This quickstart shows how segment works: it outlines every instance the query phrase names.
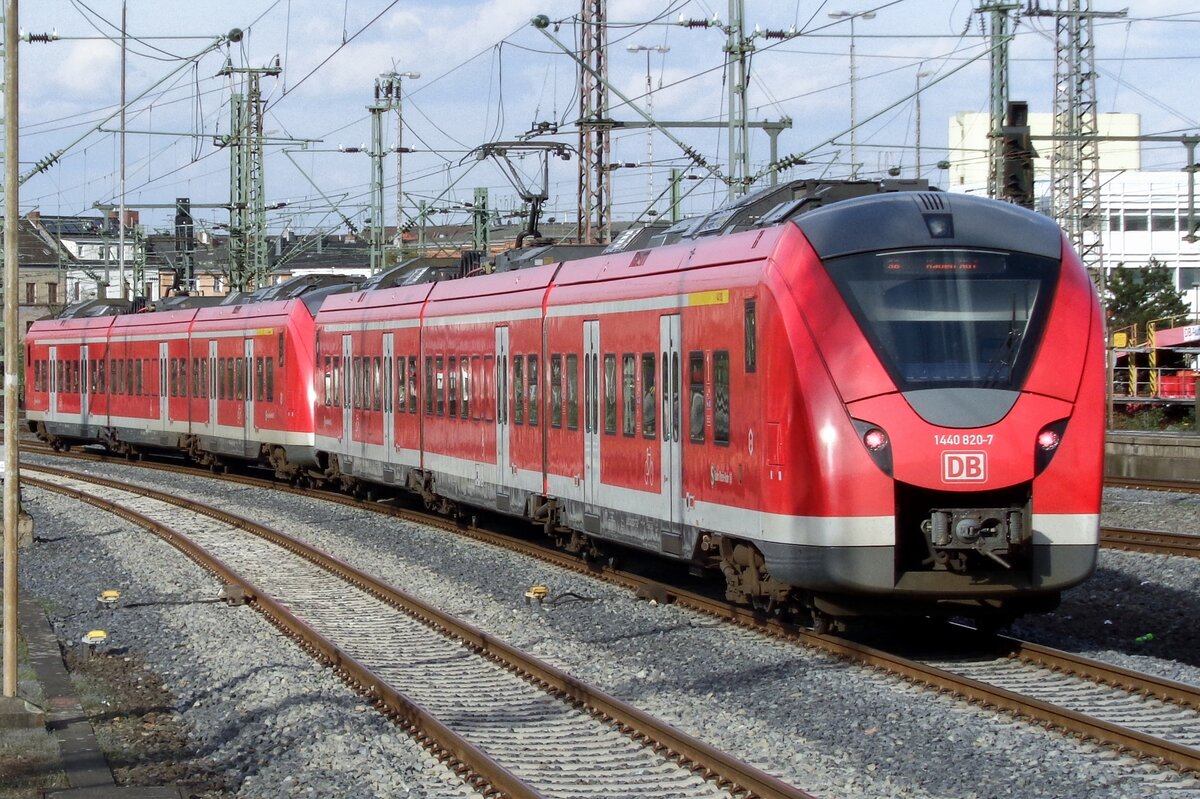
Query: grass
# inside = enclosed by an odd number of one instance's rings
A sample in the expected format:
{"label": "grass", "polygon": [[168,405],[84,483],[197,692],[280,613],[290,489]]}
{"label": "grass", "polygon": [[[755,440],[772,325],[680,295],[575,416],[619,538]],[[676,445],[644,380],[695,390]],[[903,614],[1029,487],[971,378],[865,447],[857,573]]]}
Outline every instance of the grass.
{"label": "grass", "polygon": [[[57,742],[51,734],[44,729],[0,729],[0,799],[26,799],[39,795],[42,791],[69,787],[66,776],[61,767]],[[28,660],[28,651],[23,639],[18,636],[18,696],[36,705],[43,705],[45,700],[41,686]],[[4,628],[0,621],[0,634]]]}

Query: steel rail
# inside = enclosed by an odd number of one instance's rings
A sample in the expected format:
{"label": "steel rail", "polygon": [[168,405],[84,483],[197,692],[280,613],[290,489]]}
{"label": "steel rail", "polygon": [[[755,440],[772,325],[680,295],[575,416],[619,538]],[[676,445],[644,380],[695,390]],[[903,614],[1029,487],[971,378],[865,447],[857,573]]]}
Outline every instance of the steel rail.
{"label": "steel rail", "polygon": [[[181,497],[116,480],[38,466],[31,469],[62,473],[72,478],[148,496],[213,518],[258,536],[305,559],[497,663],[601,719],[724,788],[747,799],[815,799],[810,794],[677,729],[630,704],[609,695],[524,652],[323,551],[282,532],[265,527],[243,517]],[[325,662],[347,675],[350,686],[387,705],[393,691],[357,662],[313,631],[321,642],[316,648]],[[489,777],[488,781],[515,797],[538,796],[506,770],[498,784],[466,757],[457,758]],[[284,612],[286,621],[279,627],[307,638],[309,627],[248,584],[245,590],[257,601],[267,601]],[[402,720],[424,721],[431,718],[415,704],[406,702],[398,712]],[[488,757],[445,727],[456,747],[461,740],[465,755]],[[510,789],[503,782],[504,774],[519,782]],[[344,496],[346,503],[361,507],[362,503]],[[44,481],[30,479],[31,484],[48,487]],[[236,577],[227,581],[243,586],[244,581]],[[442,527],[458,527],[442,520]],[[289,489],[304,494],[307,490]],[[513,792],[518,787],[527,792]]]}
{"label": "steel rail", "polygon": [[[41,489],[65,495],[109,512],[157,535],[227,584],[240,588],[251,606],[263,614],[273,625],[298,642],[315,659],[328,666],[353,689],[372,701],[473,788],[486,794],[499,792],[513,799],[543,799],[541,795],[464,738],[408,698],[385,683],[357,661],[220,560],[210,555],[186,536],[140,513],[82,491],[23,475],[21,480]],[[129,484],[61,470],[33,466],[37,470],[138,493],[138,488]],[[175,504],[230,524],[239,517],[173,497]],[[158,492],[148,492],[160,500],[168,500],[168,495],[157,496]],[[252,521],[239,526],[251,533]]]}
{"label": "steel rail", "polygon": [[1109,476],[1104,478],[1105,487],[1115,487],[1170,492],[1193,493],[1200,493],[1200,481],[1175,479],[1163,479]]}
{"label": "steel rail", "polygon": [[1018,639],[1001,635],[996,638],[1011,650],[1011,655],[1026,662],[1100,682],[1132,693],[1153,696],[1163,701],[1189,707],[1200,712],[1200,687],[1160,677],[1151,676],[1115,665]]}
{"label": "steel rail", "polygon": [[1173,555],[1196,558],[1200,557],[1200,534],[1195,535],[1123,528],[1101,527],[1100,540],[1102,545],[1110,548],[1154,554]]}

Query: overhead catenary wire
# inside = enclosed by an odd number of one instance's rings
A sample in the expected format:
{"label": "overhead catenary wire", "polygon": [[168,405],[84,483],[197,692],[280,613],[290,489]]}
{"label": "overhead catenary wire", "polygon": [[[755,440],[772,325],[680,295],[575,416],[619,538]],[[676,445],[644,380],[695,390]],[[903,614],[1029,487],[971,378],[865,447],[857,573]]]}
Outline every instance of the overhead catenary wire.
{"label": "overhead catenary wire", "polygon": [[[431,111],[433,107],[430,97],[438,93],[438,89],[431,89],[430,85],[433,81],[442,80],[444,85],[445,76],[451,75],[463,65],[469,66],[481,54],[492,54],[494,59],[498,46],[501,53],[499,66],[503,72],[503,78],[492,98],[492,103],[496,103],[498,97],[503,97],[503,105],[490,105],[490,113],[488,117],[488,132],[496,135],[515,119],[520,118],[514,111],[518,104],[513,93],[514,79],[518,76],[513,67],[518,61],[513,57],[517,50],[530,50],[534,48],[527,48],[528,40],[522,41],[514,37],[515,31],[502,38],[505,43],[501,46],[497,44],[489,44],[479,49],[478,53],[468,54],[461,63],[454,66],[434,79],[424,81],[415,89],[406,93],[406,112],[412,110],[411,123],[406,126],[406,131],[413,131],[414,141],[420,141],[426,152],[439,154],[429,156],[443,162],[448,160],[444,153],[446,148],[438,146],[440,142],[451,141],[445,134],[452,134],[454,143],[465,146],[466,142],[473,140],[470,133],[473,129],[459,124],[448,130],[438,130],[433,124],[439,116]],[[286,92],[276,92],[275,102],[268,109],[274,126],[286,128],[294,124],[294,118],[281,112],[291,106],[286,101],[291,95],[295,87],[289,78],[286,85],[280,85]],[[643,25],[632,23],[613,26],[614,37],[626,35],[636,35],[637,32],[650,30],[653,23],[655,30],[672,30],[670,25],[656,21]],[[195,102],[201,107],[197,116],[212,118],[214,112],[205,108],[209,104],[205,95],[213,93],[209,91],[194,92],[197,81],[193,78],[191,90],[188,94],[187,102]],[[873,142],[886,135],[887,128],[882,127],[882,120],[896,115],[905,107],[898,104],[874,122],[864,121],[868,130],[874,129]],[[681,80],[663,81],[663,87],[655,91],[666,91],[676,86],[686,89],[689,81],[702,81],[701,72],[688,69],[689,74]],[[812,20],[820,16],[823,5],[814,4],[815,9],[806,5],[803,9],[798,3],[795,9],[788,9],[789,15],[797,20],[811,13],[812,17],[806,25],[810,27]],[[285,11],[290,15],[292,5],[291,0],[285,4],[278,0],[260,15],[260,19],[274,8],[279,13],[275,14],[276,20],[282,19]],[[1113,59],[1121,65],[1123,71],[1125,63],[1133,63],[1134,59],[1149,58],[1183,60],[1194,56],[1175,56],[1164,54],[1160,56],[1136,56],[1125,59]],[[795,101],[790,98],[768,98],[769,101],[753,106],[758,113],[778,107],[770,100],[783,104]],[[762,70],[764,62],[763,55],[773,48],[763,47],[754,68],[755,82],[765,74]],[[1160,21],[1155,20],[1154,24],[1166,25],[1183,22],[1196,22],[1194,19],[1179,18],[1175,15],[1167,15],[1175,18]],[[170,178],[155,177],[154,183],[145,190],[151,190],[169,185]],[[195,146],[189,147],[189,160],[194,160],[202,143],[202,139],[193,139]],[[863,55],[864,59],[876,58],[903,58],[892,53],[880,53],[876,55]],[[814,39],[823,38],[829,33],[821,28],[816,31],[809,31],[805,34],[810,36]],[[812,50],[821,48],[797,48],[790,46],[778,49],[780,53]],[[564,121],[570,116],[572,105],[569,103],[564,106],[560,104],[561,114]],[[893,38],[916,40],[920,37],[903,32],[896,32]],[[160,95],[156,95],[154,101],[155,111],[165,106]],[[351,34],[355,31],[347,25],[344,38],[348,44],[352,41]],[[663,4],[660,8],[672,9],[683,7],[678,3]],[[375,2],[373,8],[387,11],[391,6]],[[272,151],[267,157],[274,162],[278,160],[278,154]],[[816,92],[796,93],[798,97],[813,96]],[[203,175],[218,175],[220,172],[214,171],[203,171]],[[411,103],[407,102],[411,95],[421,95]],[[187,174],[186,168],[181,171],[171,170],[175,174]],[[94,158],[89,161],[89,166],[94,166],[98,161]],[[978,61],[977,57],[961,63],[971,63]],[[285,49],[292,47],[290,35]],[[193,130],[200,131],[203,127],[192,126]],[[419,172],[415,170],[411,173],[415,179]],[[95,181],[89,175],[89,181],[94,187]],[[828,91],[837,89],[831,86],[823,90]],[[166,98],[167,103],[174,102],[173,98]],[[723,64],[713,68],[723,70]],[[873,79],[873,76],[865,76],[864,80]],[[358,117],[358,124],[366,117]],[[860,34],[861,38],[867,39],[866,34]],[[158,121],[159,114],[155,113],[155,120]],[[346,124],[356,124],[355,119]],[[418,162],[424,160],[418,157],[414,160]],[[574,82],[565,81],[563,83],[569,85]],[[218,111],[223,114],[226,109],[223,108]],[[202,170],[195,170],[195,174],[200,174]],[[138,47],[137,51],[142,52],[144,48]],[[327,69],[318,64],[318,69]],[[200,82],[200,88],[204,89],[204,84]],[[879,144],[880,147],[890,146],[885,144]],[[78,169],[78,162],[72,167]],[[557,92],[555,98],[562,97]],[[180,154],[186,148],[180,148]],[[503,122],[500,114],[504,113]],[[479,42],[478,37],[472,41]],[[909,98],[904,102],[911,103]],[[924,37],[932,41],[932,37]],[[338,128],[344,130],[344,125]],[[193,67],[193,72],[198,71]],[[679,74],[677,69],[674,74]],[[572,85],[571,91],[575,90]],[[295,30],[294,25],[291,30]],[[1018,61],[1023,59],[1013,59]]]}

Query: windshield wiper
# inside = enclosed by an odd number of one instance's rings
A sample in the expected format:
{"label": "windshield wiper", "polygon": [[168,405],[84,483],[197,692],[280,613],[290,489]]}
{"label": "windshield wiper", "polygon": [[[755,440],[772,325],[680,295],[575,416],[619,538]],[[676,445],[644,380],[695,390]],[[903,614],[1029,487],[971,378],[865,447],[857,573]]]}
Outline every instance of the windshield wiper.
{"label": "windshield wiper", "polygon": [[1011,382],[1012,372],[1011,367],[1024,332],[1018,329],[1016,309],[1016,294],[1012,298],[1012,310],[1009,328],[1004,342],[998,349],[995,356],[989,364],[988,372],[984,380],[984,387],[991,388],[1005,382]]}

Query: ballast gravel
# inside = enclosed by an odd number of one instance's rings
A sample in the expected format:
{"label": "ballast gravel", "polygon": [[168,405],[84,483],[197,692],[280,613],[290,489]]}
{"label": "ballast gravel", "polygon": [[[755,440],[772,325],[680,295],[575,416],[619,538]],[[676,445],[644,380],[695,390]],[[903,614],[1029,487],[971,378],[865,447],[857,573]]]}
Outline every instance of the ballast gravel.
{"label": "ballast gravel", "polygon": [[[201,477],[177,477],[121,465],[79,464],[78,468],[195,497],[297,536],[695,735],[818,796],[982,799],[986,797],[1200,797],[1200,781],[914,686],[901,680],[719,622],[684,609],[636,600],[627,591],[442,532],[337,505],[239,487]],[[99,624],[165,679],[192,734],[197,754],[228,775],[229,791],[243,797],[313,796],[450,797],[473,795],[426,753],[250,610],[213,603],[217,583],[176,551],[129,524],[55,495],[26,489],[26,508],[34,515],[39,542],[21,559],[23,590],[48,601],[59,636],[70,644]],[[1068,594],[1056,613],[1021,621],[1015,632],[1088,655],[1200,685],[1200,644],[1185,621],[1200,617],[1200,562],[1196,561],[1103,551],[1096,577]],[[123,590],[122,609],[98,611],[94,597],[112,586]],[[552,596],[543,604],[527,604],[524,593],[533,584],[547,584]],[[1200,530],[1200,508],[1193,508],[1190,525]]]}

